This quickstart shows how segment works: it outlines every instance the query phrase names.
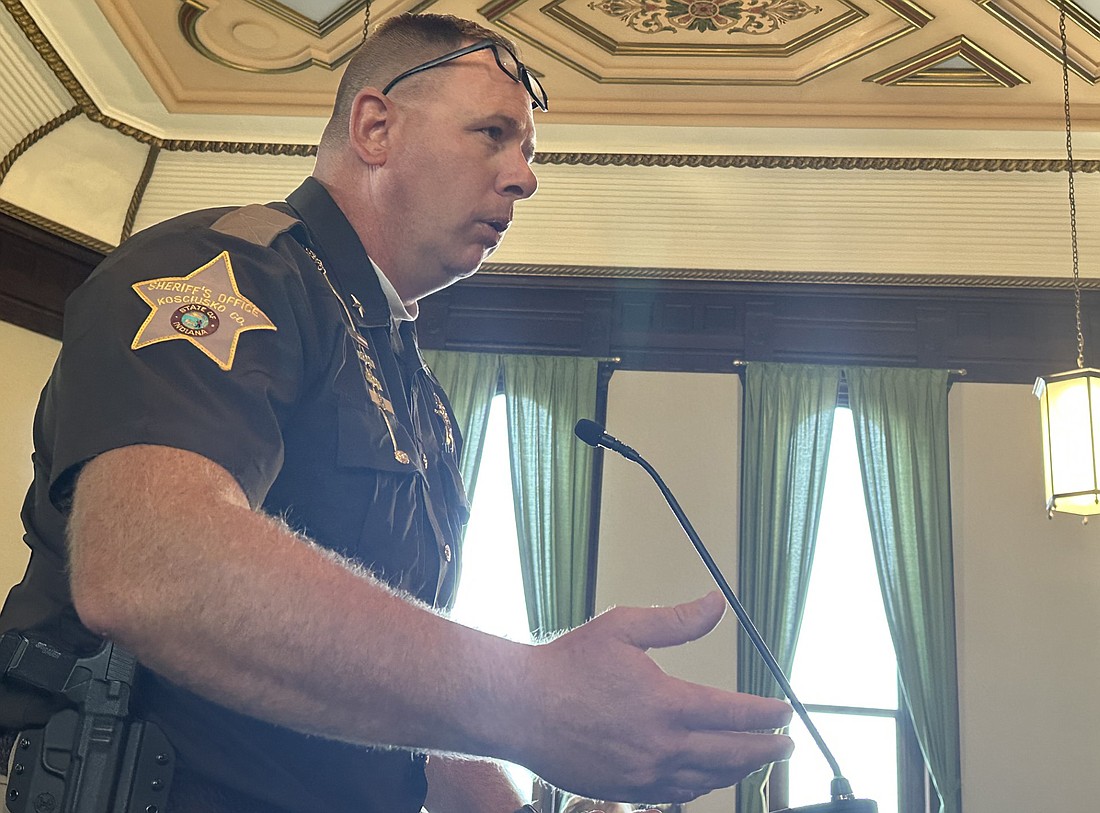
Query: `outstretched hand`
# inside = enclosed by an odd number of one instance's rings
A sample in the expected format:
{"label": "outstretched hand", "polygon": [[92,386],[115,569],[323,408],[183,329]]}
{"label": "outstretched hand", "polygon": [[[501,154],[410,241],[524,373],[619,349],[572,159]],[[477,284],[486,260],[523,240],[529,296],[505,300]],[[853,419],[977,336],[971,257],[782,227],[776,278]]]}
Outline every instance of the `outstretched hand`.
{"label": "outstretched hand", "polygon": [[716,789],[732,785],[767,763],[788,758],[794,748],[791,738],[771,732],[789,723],[792,709],[782,701],[697,685],[668,675],[645,653],[651,648],[676,646],[698,639],[715,627],[724,613],[724,599],[716,591],[695,601],[670,607],[612,609],[589,622],[534,650],[536,690],[541,701],[533,706],[538,719],[528,722],[530,736],[520,744],[520,760],[550,783],[587,797],[631,801],[685,802]]}

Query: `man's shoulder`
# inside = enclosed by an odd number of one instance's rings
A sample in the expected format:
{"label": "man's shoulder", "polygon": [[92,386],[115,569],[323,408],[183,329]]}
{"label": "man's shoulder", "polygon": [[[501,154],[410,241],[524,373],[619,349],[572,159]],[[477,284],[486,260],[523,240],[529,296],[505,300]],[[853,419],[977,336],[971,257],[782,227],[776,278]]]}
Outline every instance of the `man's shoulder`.
{"label": "man's shoulder", "polygon": [[279,236],[289,232],[301,222],[290,213],[285,205],[253,203],[241,206],[210,208],[184,213],[160,222],[134,234],[111,253],[108,258],[136,251],[143,251],[168,244],[185,245],[189,243],[222,243],[229,247],[236,246],[242,250],[270,248]]}
{"label": "man's shoulder", "polygon": [[215,232],[238,238],[254,245],[262,247],[270,247],[277,237],[300,225],[301,221],[288,212],[274,206],[251,204],[231,210],[220,217],[209,226]]}
{"label": "man's shoulder", "polygon": [[70,298],[66,309],[101,311],[106,304],[114,303],[120,310],[128,306],[142,312],[141,300],[171,296],[190,297],[198,295],[245,301],[275,315],[291,307],[288,303],[310,299],[301,295],[309,280],[296,240],[288,234],[298,221],[286,210],[259,205],[198,210],[175,217],[139,231],[108,255]]}
{"label": "man's shoulder", "polygon": [[287,245],[297,244],[289,233],[301,222],[282,208],[258,204],[236,207],[223,207],[199,210],[179,215],[151,226],[131,236],[105,258],[93,273],[92,279],[107,275],[119,282],[128,277],[141,278],[154,270],[162,272],[160,276],[171,274],[184,275],[226,252],[234,263],[242,267],[250,266],[262,271],[263,276],[269,279],[281,269],[294,273],[295,263],[288,255]]}

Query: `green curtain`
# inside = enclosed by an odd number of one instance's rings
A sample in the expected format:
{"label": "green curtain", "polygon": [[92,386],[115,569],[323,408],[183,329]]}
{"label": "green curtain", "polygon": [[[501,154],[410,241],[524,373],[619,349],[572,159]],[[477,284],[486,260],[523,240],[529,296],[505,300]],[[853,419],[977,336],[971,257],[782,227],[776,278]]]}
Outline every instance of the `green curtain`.
{"label": "green curtain", "polygon": [[941,799],[940,813],[958,813],[961,809],[961,781],[947,422],[947,371],[891,368],[850,368],[846,372],[872,539],[887,617],[895,647],[902,689],[928,769]]}
{"label": "green curtain", "polygon": [[508,414],[509,440],[521,562],[530,625],[534,634],[547,634],[570,628],[585,620],[588,576],[592,449],[575,438],[573,431],[578,419],[592,416],[595,410],[598,360],[589,358],[519,355],[500,355]]}
{"label": "green curtain", "polygon": [[492,354],[423,350],[422,355],[446,392],[463,438],[460,467],[468,498],[472,498],[483,449],[491,400],[497,392],[500,362],[498,354]]}
{"label": "green curtain", "polygon": [[[739,597],[783,670],[790,673],[806,598],[821,505],[840,373],[838,368],[793,364],[749,363],[745,368],[739,559]],[[737,673],[739,690],[778,698],[782,693],[746,634],[738,637]],[[742,780],[738,793],[738,813],[762,813],[765,809],[764,787],[771,769],[763,769]]]}
{"label": "green curtain", "polygon": [[[465,441],[460,463],[468,494],[473,495],[487,427],[490,403],[502,378],[507,402],[509,445],[522,574],[530,628],[535,635],[571,628],[585,620],[588,577],[592,450],[575,438],[572,431],[579,418],[592,416],[595,410],[598,367],[597,359],[538,356],[489,354],[424,350],[423,356],[447,393]],[[559,810],[564,799],[552,789],[536,781],[535,794],[545,810]]]}

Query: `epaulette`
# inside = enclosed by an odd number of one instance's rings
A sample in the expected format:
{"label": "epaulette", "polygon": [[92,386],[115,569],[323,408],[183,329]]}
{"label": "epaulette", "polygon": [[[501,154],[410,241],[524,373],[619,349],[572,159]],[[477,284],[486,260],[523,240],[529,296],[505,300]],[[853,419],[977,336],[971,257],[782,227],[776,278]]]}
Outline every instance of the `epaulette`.
{"label": "epaulette", "polygon": [[211,227],[214,231],[243,239],[254,244],[266,247],[271,245],[275,238],[301,222],[287,214],[260,204],[249,204],[234,210],[218,219]]}

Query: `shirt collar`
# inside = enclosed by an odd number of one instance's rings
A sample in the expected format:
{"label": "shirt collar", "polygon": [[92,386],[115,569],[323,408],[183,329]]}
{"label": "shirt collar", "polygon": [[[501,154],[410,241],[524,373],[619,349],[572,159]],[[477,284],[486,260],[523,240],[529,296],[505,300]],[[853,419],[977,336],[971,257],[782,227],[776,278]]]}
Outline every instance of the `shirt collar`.
{"label": "shirt collar", "polygon": [[[338,285],[363,306],[366,324],[380,325],[389,323],[392,307],[388,295],[384,294],[382,281],[386,279],[369,257],[358,235],[325,187],[313,177],[307,177],[298,188],[286,198],[305,225],[311,241],[324,261],[329,273],[338,280]],[[374,274],[364,273],[368,264],[374,270]]]}
{"label": "shirt collar", "polygon": [[403,303],[394,287],[380,267],[370,258],[371,264],[378,278],[390,309],[390,313],[396,322],[413,321],[418,317],[418,304],[415,300],[409,305]]}

